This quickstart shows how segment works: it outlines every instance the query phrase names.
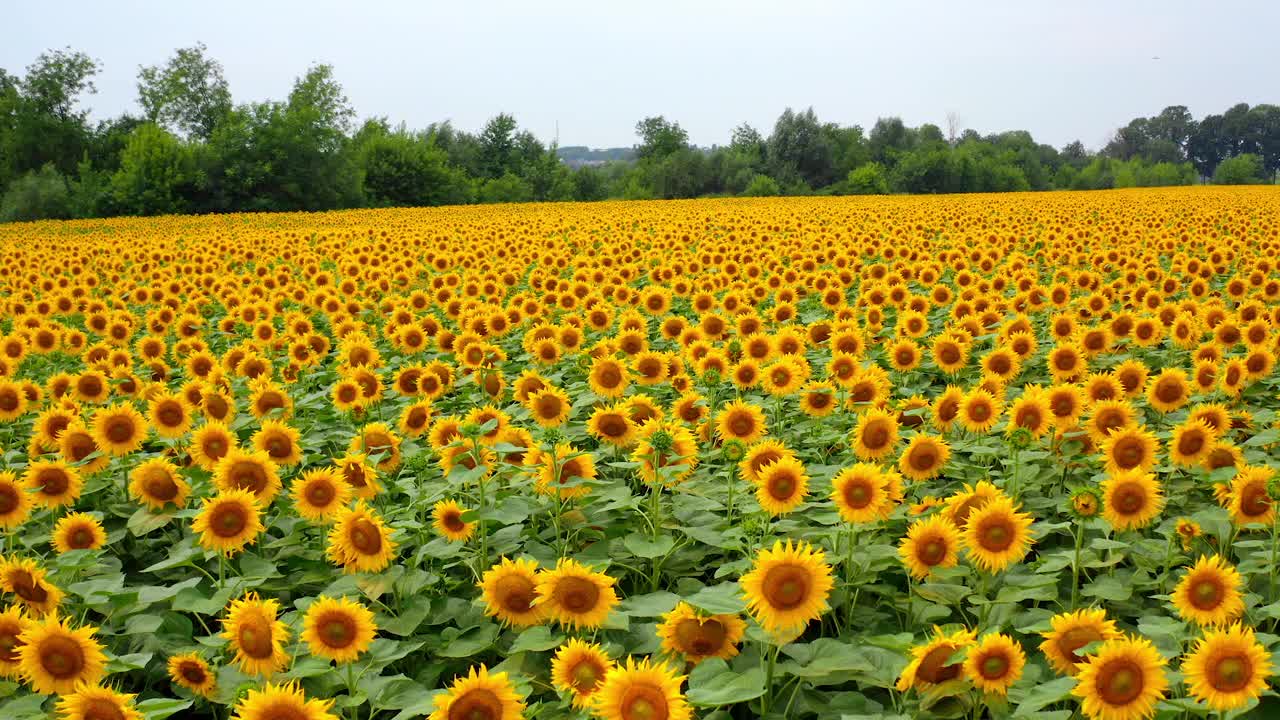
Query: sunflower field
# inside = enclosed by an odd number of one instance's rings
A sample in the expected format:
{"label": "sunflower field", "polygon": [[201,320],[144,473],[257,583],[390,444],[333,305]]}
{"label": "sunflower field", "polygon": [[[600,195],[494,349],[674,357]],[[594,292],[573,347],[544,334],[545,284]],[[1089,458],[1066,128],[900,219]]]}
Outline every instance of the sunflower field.
{"label": "sunflower field", "polygon": [[1272,681],[1280,665],[1280,522],[1275,511],[1280,442],[1280,190],[1262,187],[934,197],[814,198],[503,206],[103,220],[0,226],[0,535],[0,719],[400,720],[866,718],[1179,718],[1280,716]]}

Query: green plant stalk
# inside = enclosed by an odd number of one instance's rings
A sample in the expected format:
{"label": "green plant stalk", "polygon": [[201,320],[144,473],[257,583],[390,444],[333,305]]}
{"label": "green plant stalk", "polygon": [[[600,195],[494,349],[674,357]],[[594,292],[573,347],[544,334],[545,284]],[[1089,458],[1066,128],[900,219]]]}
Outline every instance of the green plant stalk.
{"label": "green plant stalk", "polygon": [[1074,533],[1074,556],[1072,567],[1071,610],[1075,610],[1078,605],[1081,551],[1084,532],[1083,523],[1079,521],[1075,524]]}

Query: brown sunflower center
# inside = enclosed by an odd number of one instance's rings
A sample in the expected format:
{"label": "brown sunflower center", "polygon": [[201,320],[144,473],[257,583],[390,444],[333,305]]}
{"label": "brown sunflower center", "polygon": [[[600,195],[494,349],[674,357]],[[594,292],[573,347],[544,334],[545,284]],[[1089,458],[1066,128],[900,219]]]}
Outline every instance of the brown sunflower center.
{"label": "brown sunflower center", "polygon": [[794,496],[798,487],[798,478],[791,472],[787,470],[780,470],[770,474],[767,484],[767,488],[770,496],[777,500],[788,500]]}
{"label": "brown sunflower center", "polygon": [[67,473],[59,468],[44,468],[36,475],[36,482],[40,487],[40,492],[47,496],[59,496],[68,491],[70,484],[70,479]]}
{"label": "brown sunflower center", "polygon": [[180,669],[179,674],[189,683],[193,685],[202,685],[206,680],[207,676],[203,668],[199,665],[193,662],[183,663]]}
{"label": "brown sunflower center", "polygon": [[1263,515],[1270,509],[1271,499],[1265,485],[1261,483],[1253,483],[1242,490],[1240,503],[1241,513],[1248,517],[1254,517]]}
{"label": "brown sunflower center", "polygon": [[1080,662],[1084,659],[1075,652],[1091,643],[1103,640],[1102,635],[1093,627],[1075,627],[1067,630],[1060,635],[1057,641],[1058,650],[1073,664]]}
{"label": "brown sunflower center", "polygon": [[1118,440],[1114,446],[1113,455],[1118,466],[1123,469],[1131,469],[1141,465],[1146,456],[1144,445],[1140,439],[1132,437],[1126,437]]}
{"label": "brown sunflower center", "polygon": [[238,489],[247,490],[255,494],[259,494],[267,487],[268,477],[266,470],[257,462],[252,460],[240,460],[233,463],[228,470],[227,476],[232,486]]}
{"label": "brown sunflower center", "polygon": [[989,680],[996,680],[1005,677],[1011,667],[1008,658],[1000,654],[992,654],[985,657],[979,665],[979,670],[982,676]]}
{"label": "brown sunflower center", "polygon": [[619,385],[622,379],[621,372],[616,368],[611,365],[601,368],[597,375],[598,384],[605,388],[611,389]]}
{"label": "brown sunflower center", "polygon": [[972,420],[976,422],[984,422],[990,418],[991,414],[991,407],[984,402],[975,402],[970,405],[969,410],[969,415]]}
{"label": "brown sunflower center", "polygon": [[378,553],[382,548],[383,543],[381,533],[376,525],[366,518],[357,518],[351,523],[348,534],[349,541],[361,554],[372,555]]}
{"label": "brown sunflower center", "polygon": [[604,668],[598,666],[593,660],[583,659],[572,668],[570,674],[575,690],[580,693],[591,693],[598,685],[604,672]]}
{"label": "brown sunflower center", "polygon": [[19,406],[19,396],[15,391],[7,390],[0,394],[0,410],[7,412],[14,412]]}
{"label": "brown sunflower center", "polygon": [[104,698],[91,698],[82,701],[80,716],[83,720],[125,720],[126,716],[117,702]]}
{"label": "brown sunflower center", "polygon": [[257,659],[271,658],[274,650],[271,624],[266,618],[253,618],[243,622],[237,634],[238,647],[245,655]]}
{"label": "brown sunflower center", "polygon": [[942,562],[946,557],[948,549],[947,543],[942,538],[934,537],[918,545],[917,557],[920,562],[929,566],[935,566]]}
{"label": "brown sunflower center", "polygon": [[179,488],[167,472],[158,471],[148,473],[144,479],[142,485],[146,494],[155,500],[162,502],[168,502],[177,496]]}
{"label": "brown sunflower center", "polygon": [[6,515],[14,510],[19,506],[21,499],[18,493],[21,492],[16,486],[9,484],[0,486],[0,516]]}
{"label": "brown sunflower center", "polygon": [[936,452],[932,447],[926,446],[921,446],[913,449],[909,456],[908,460],[911,467],[915,470],[921,472],[926,472],[932,470],[936,465],[938,461],[938,457]]}
{"label": "brown sunflower center", "polygon": [[1107,663],[1097,675],[1097,692],[1106,703],[1115,706],[1123,706],[1131,702],[1143,692],[1145,682],[1142,669],[1133,661],[1126,659],[1118,659]]}
{"label": "brown sunflower center", "polygon": [[736,437],[744,437],[750,435],[755,429],[755,424],[752,418],[746,413],[734,413],[730,418],[728,423],[731,433]]}
{"label": "brown sunflower center", "polygon": [[524,576],[505,576],[497,582],[496,594],[504,609],[511,612],[520,613],[528,612],[532,608],[536,593],[536,585]]}
{"label": "brown sunflower center", "polygon": [[1225,589],[1220,580],[1213,578],[1202,578],[1192,582],[1188,596],[1190,603],[1198,609],[1204,611],[1209,611],[1218,607],[1223,601],[1225,594]]}
{"label": "brown sunflower center", "polygon": [[448,720],[498,720],[503,717],[503,702],[491,691],[484,688],[474,688],[457,697],[450,705],[447,716]]}
{"label": "brown sunflower center", "polygon": [[165,401],[158,406],[155,413],[156,417],[163,426],[170,427],[176,427],[181,425],[185,419],[185,414],[180,404],[174,401]]}
{"label": "brown sunflower center", "polygon": [[863,433],[863,444],[868,448],[872,450],[877,450],[885,447],[890,442],[890,432],[884,423],[877,421],[873,421],[867,425]]}
{"label": "brown sunflower center", "polygon": [[17,636],[22,632],[21,626],[14,626],[6,625],[0,627],[0,662],[7,663],[14,663],[18,661],[19,657],[17,650],[21,644]]}
{"label": "brown sunflower center", "polygon": [[661,688],[646,684],[637,684],[628,688],[624,694],[619,705],[619,719],[624,720],[667,720],[670,713],[666,697]]}
{"label": "brown sunflower center", "polygon": [[1211,686],[1219,692],[1228,693],[1238,692],[1250,683],[1253,678],[1253,669],[1252,664],[1246,656],[1233,654],[1220,658],[1214,663],[1209,666],[1206,678]]}
{"label": "brown sunflower center", "polygon": [[1184,393],[1183,386],[1175,379],[1167,379],[1158,382],[1155,391],[1155,396],[1161,401],[1165,403],[1173,403],[1179,401],[1182,397]]}
{"label": "brown sunflower center", "polygon": [[132,440],[136,431],[135,425],[129,417],[113,417],[108,419],[104,425],[104,435],[113,443],[122,444]]}
{"label": "brown sunflower center", "polygon": [[1131,483],[1123,485],[1116,490],[1113,502],[1114,508],[1124,514],[1136,514],[1146,506],[1146,494],[1140,486]]}
{"label": "brown sunflower center", "polygon": [[763,581],[762,593],[769,604],[775,608],[783,610],[790,610],[801,606],[808,600],[810,579],[808,573],[802,568],[789,565],[780,565],[769,570]]}
{"label": "brown sunflower center", "polygon": [[334,613],[326,616],[319,623],[319,633],[325,644],[332,648],[345,648],[354,642],[357,630],[354,620],[345,613]]}
{"label": "brown sunflower center", "polygon": [[1013,544],[1016,534],[1013,527],[1004,522],[997,521],[982,527],[979,536],[979,542],[984,549],[990,552],[1000,552],[1005,550]]}
{"label": "brown sunflower center", "polygon": [[687,619],[680,622],[675,629],[675,634],[683,653],[699,656],[707,656],[719,652],[725,645],[727,638],[727,630],[721,622],[713,618],[703,619]]}
{"label": "brown sunflower center", "polygon": [[849,506],[858,509],[866,508],[871,502],[874,494],[871,488],[864,481],[854,481],[847,484],[844,491],[844,499]]}
{"label": "brown sunflower center", "polygon": [[326,479],[319,479],[307,485],[305,495],[308,504],[314,507],[323,508],[332,503],[336,495],[336,489],[330,481]]}
{"label": "brown sunflower center", "polygon": [[449,510],[442,515],[441,521],[443,526],[451,532],[463,532],[466,528],[466,524],[461,518],[461,513],[455,510]]}
{"label": "brown sunflower center", "polygon": [[929,651],[921,660],[916,672],[916,677],[923,682],[934,684],[945,682],[959,677],[962,671],[962,663],[948,664],[948,660],[956,652],[956,647],[947,642]]}
{"label": "brown sunflower center", "polygon": [[88,549],[94,544],[94,534],[90,529],[84,526],[79,526],[71,530],[68,536],[68,545],[74,549]]}
{"label": "brown sunflower center", "polygon": [[600,591],[596,584],[585,578],[575,577],[565,577],[555,584],[554,596],[558,604],[572,613],[583,613],[591,611],[597,606],[600,596]]}
{"label": "brown sunflower center", "polygon": [[243,532],[249,522],[248,513],[244,507],[237,503],[225,503],[215,507],[213,511],[209,526],[215,535],[224,538],[231,538],[236,537]]}
{"label": "brown sunflower center", "polygon": [[39,645],[38,653],[42,669],[50,675],[59,680],[76,677],[85,667],[85,659],[81,646],[73,638],[58,636],[45,638]]}
{"label": "brown sunflower center", "polygon": [[264,444],[269,456],[275,459],[286,458],[293,452],[293,446],[292,441],[288,436],[281,434],[272,434],[266,438]]}
{"label": "brown sunflower center", "polygon": [[1202,451],[1206,444],[1206,439],[1199,431],[1193,431],[1183,434],[1180,438],[1178,444],[1178,449],[1181,454],[1189,456],[1193,456],[1198,454]]}

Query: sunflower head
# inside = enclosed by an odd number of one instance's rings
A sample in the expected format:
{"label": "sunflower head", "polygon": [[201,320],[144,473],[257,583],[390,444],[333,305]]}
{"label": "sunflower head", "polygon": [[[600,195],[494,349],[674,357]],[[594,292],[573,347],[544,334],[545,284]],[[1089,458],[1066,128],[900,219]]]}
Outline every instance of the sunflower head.
{"label": "sunflower head", "polygon": [[963,666],[965,675],[976,687],[984,692],[1005,695],[1010,687],[1020,679],[1026,660],[1021,646],[1010,637],[1002,634],[990,634],[985,636],[969,649]]}
{"label": "sunflower head", "polygon": [[1179,582],[1170,598],[1182,619],[1201,625],[1222,626],[1235,620],[1245,611],[1241,593],[1242,581],[1239,572],[1220,556],[1215,555],[1210,557],[1202,556]]}
{"label": "sunflower head", "polygon": [[336,599],[320,596],[307,608],[303,621],[304,628],[300,638],[307,644],[312,654],[334,661],[339,664],[352,662],[369,649],[377,630],[372,612],[359,603],[343,598]]}
{"label": "sunflower head", "polygon": [[834,584],[831,566],[827,564],[824,553],[805,542],[794,544],[790,540],[785,544],[777,540],[773,547],[760,550],[754,560],[752,569],[739,580],[751,614],[767,632],[776,635],[783,635],[799,631],[811,621],[818,618],[827,606],[827,599]]}
{"label": "sunflower head", "polygon": [[496,618],[501,622],[518,627],[525,627],[540,624],[546,615],[546,606],[538,602],[538,567],[536,561],[520,559],[514,561],[504,557],[501,562],[485,572],[479,584],[485,606],[485,614]]}
{"label": "sunflower head", "polygon": [[661,718],[665,720],[691,720],[692,711],[679,687],[685,678],[666,663],[655,663],[648,658],[637,662],[629,656],[625,663],[620,663],[611,668],[593,697],[592,704],[593,713],[599,717],[611,720],[647,720],[651,718]]}
{"label": "sunflower head", "polygon": [[896,686],[899,692],[905,692],[911,689],[926,690],[936,685],[961,677],[964,672],[964,660],[952,660],[958,652],[972,647],[976,636],[976,632],[966,629],[960,629],[953,633],[945,633],[941,628],[934,626],[933,635],[924,645],[915,646],[911,650],[911,660],[902,671]]}
{"label": "sunflower head", "polygon": [[662,622],[658,627],[657,632],[665,652],[683,657],[689,662],[695,664],[711,657],[730,659],[738,654],[738,646],[746,630],[746,623],[736,615],[701,615],[686,603],[680,602],[673,610],[663,615]]}
{"label": "sunflower head", "polygon": [[616,580],[608,575],[594,571],[572,559],[561,558],[553,570],[539,571],[537,579],[537,600],[549,617],[564,625],[574,628],[599,628],[605,621],[618,600],[614,587]]}
{"label": "sunflower head", "polygon": [[206,698],[211,696],[216,688],[216,678],[214,673],[207,662],[198,653],[182,653],[170,657],[167,664],[169,676],[172,682]]}
{"label": "sunflower head", "polygon": [[1149,641],[1143,638],[1122,637],[1105,641],[1097,652],[1079,664],[1078,683],[1072,693],[1081,698],[1083,713],[1092,718],[1144,718],[1154,715],[1156,704],[1163,699],[1168,688],[1164,659]]}
{"label": "sunflower head", "polygon": [[433,512],[433,523],[438,533],[449,540],[455,542],[465,542],[473,534],[476,523],[464,521],[463,514],[468,510],[454,500],[441,500],[434,505]]}
{"label": "sunflower head", "polygon": [[1259,642],[1251,628],[1235,623],[1228,627],[1208,630],[1185,659],[1181,669],[1185,677],[1191,696],[1204,703],[1212,710],[1223,713],[1243,707],[1257,698],[1267,687],[1267,681],[1273,671],[1269,654]]}
{"label": "sunflower head", "polygon": [[599,645],[593,644],[574,638],[558,649],[551,663],[551,677],[553,685],[562,692],[569,694],[572,705],[578,708],[589,708],[596,691],[600,688],[607,673],[615,667],[615,663]]}
{"label": "sunflower head", "polygon": [[435,708],[428,720],[453,720],[458,717],[470,720],[517,720],[522,717],[525,706],[505,672],[491,674],[484,665],[471,668],[467,676],[457,678],[447,691],[437,695],[434,700]]}
{"label": "sunflower head", "polygon": [[97,629],[90,626],[74,627],[51,614],[38,621],[32,621],[20,636],[19,661],[22,675],[32,689],[39,693],[67,695],[73,693],[81,685],[96,685],[105,675],[106,658],[101,646],[94,638]]}

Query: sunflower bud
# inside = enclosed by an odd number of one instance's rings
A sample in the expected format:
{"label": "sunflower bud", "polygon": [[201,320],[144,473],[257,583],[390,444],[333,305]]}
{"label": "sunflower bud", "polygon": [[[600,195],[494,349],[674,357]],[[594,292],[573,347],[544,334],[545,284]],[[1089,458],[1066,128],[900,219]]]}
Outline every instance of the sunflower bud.
{"label": "sunflower bud", "polygon": [[1085,519],[1093,517],[1098,514],[1101,506],[1101,500],[1097,492],[1090,488],[1082,488],[1075,491],[1071,497],[1071,513],[1079,519]]}
{"label": "sunflower bud", "polygon": [[746,447],[744,443],[739,440],[731,439],[723,444],[722,449],[722,455],[726,461],[733,463],[738,462],[744,458],[746,453]]}
{"label": "sunflower bud", "polygon": [[651,435],[648,440],[649,444],[655,452],[665,454],[672,450],[676,439],[666,430],[659,430]]}

